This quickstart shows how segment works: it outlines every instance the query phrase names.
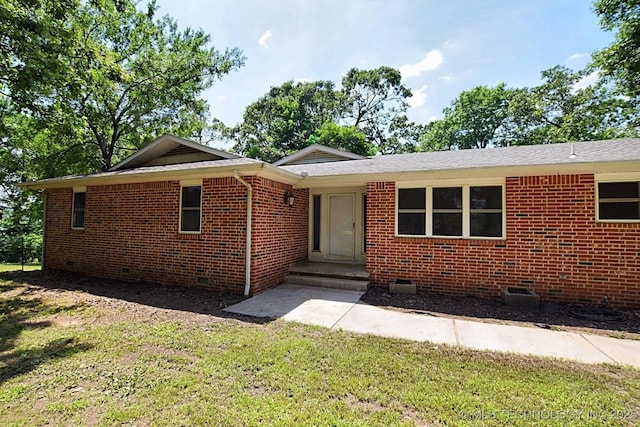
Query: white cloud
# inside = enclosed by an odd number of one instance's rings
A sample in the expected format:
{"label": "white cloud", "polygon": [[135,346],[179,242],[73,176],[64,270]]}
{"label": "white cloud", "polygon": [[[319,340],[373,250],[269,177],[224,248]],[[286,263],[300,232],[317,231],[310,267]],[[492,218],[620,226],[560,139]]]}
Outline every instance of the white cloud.
{"label": "white cloud", "polygon": [[566,61],[568,62],[577,60],[588,56],[588,54],[586,53],[575,53],[567,58]]}
{"label": "white cloud", "polygon": [[215,97],[215,100],[223,102],[227,101],[230,98],[226,95],[219,95]]}
{"label": "white cloud", "polygon": [[599,77],[599,72],[595,71],[590,74],[584,77],[575,84],[574,83],[573,88],[572,87],[573,92],[577,92],[579,90],[584,89],[593,84],[597,81]]}
{"label": "white cloud", "polygon": [[454,78],[453,74],[447,74],[445,75],[439,76],[440,80],[447,81],[453,81],[454,79]]}
{"label": "white cloud", "polygon": [[437,69],[443,62],[443,58],[441,53],[438,49],[433,49],[428,52],[422,60],[417,63],[413,64],[408,64],[402,65],[399,69],[402,75],[403,81],[410,77],[417,77],[425,71]]}
{"label": "white cloud", "polygon": [[427,97],[425,92],[428,87],[427,85],[423,85],[419,90],[413,90],[412,93],[413,93],[412,97],[407,100],[407,102],[411,108],[415,108],[424,105],[426,98]]}
{"label": "white cloud", "polygon": [[268,48],[267,41],[272,37],[272,33],[271,30],[266,30],[261,36],[258,41],[258,43],[262,46],[266,48]]}

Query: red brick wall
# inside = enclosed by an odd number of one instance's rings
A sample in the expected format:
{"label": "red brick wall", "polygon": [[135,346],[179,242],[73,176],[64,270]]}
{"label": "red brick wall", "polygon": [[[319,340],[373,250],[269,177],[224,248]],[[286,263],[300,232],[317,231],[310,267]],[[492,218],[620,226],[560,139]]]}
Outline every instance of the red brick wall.
{"label": "red brick wall", "polygon": [[[45,245],[46,269],[76,271],[95,276],[134,281],[150,281],[160,283],[207,287],[239,293],[244,292],[245,274],[246,218],[246,188],[233,178],[203,179],[202,206],[202,232],[196,235],[178,233],[180,186],[178,181],[106,186],[87,186],[85,221],[85,230],[71,230],[72,189],[48,190]],[[280,284],[290,265],[306,259],[308,247],[308,190],[293,190],[296,200],[294,207],[284,206],[283,199],[285,191],[292,191],[291,186],[261,178],[245,178],[254,186],[253,206],[252,259],[251,294]]]}
{"label": "red brick wall", "polygon": [[[253,235],[252,284],[251,294],[255,294],[268,288],[276,286],[282,282],[290,266],[295,263],[306,260],[308,255],[308,226],[308,189],[293,190],[291,186],[263,178],[253,177],[248,180],[254,189]],[[295,199],[294,206],[288,206],[284,204],[284,192],[292,192]]]}
{"label": "red brick wall", "polygon": [[395,184],[391,182],[368,183],[367,192],[367,268],[375,285],[386,285],[395,278],[413,279],[420,289],[449,294],[468,294],[487,297],[498,297],[501,290],[509,286],[522,286],[532,288],[544,301],[601,303],[605,299],[616,306],[640,306],[640,224],[596,223],[595,218],[595,187],[593,175],[552,175],[554,176],[512,177],[506,179],[506,240],[486,240],[395,237]]}

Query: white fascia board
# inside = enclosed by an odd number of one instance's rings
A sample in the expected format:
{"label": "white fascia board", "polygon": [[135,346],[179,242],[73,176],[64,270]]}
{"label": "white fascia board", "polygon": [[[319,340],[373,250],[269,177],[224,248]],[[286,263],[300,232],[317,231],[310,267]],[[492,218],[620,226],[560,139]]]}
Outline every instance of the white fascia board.
{"label": "white fascia board", "polygon": [[121,184],[153,182],[164,181],[178,181],[187,179],[210,178],[233,176],[233,169],[237,170],[244,175],[257,175],[262,167],[263,163],[251,163],[253,164],[235,165],[229,165],[222,167],[190,169],[182,170],[158,171],[134,174],[108,175],[98,175],[76,176],[64,178],[18,184],[19,187],[34,190],[41,190],[82,186],[112,185]]}
{"label": "white fascia board", "polygon": [[603,162],[522,166],[492,167],[419,171],[365,173],[349,174],[341,174],[322,176],[306,176],[294,186],[298,188],[311,188],[331,186],[341,186],[364,185],[368,182],[388,182],[463,179],[498,178],[524,176],[582,174],[636,172],[640,170],[640,161],[626,161],[624,162]]}

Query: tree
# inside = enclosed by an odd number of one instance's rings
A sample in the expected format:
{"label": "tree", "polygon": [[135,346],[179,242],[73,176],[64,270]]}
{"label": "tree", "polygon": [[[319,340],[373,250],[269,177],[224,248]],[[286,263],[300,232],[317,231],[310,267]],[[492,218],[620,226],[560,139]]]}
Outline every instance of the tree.
{"label": "tree", "polygon": [[425,129],[424,125],[418,124],[410,121],[406,115],[397,115],[393,117],[389,126],[389,135],[386,142],[387,150],[391,153],[398,153],[415,152],[419,145],[420,138]]}
{"label": "tree", "polygon": [[32,106],[36,99],[42,96],[49,96],[55,89],[66,83],[66,76],[71,72],[68,61],[82,45],[74,26],[71,25],[72,17],[76,15],[80,6],[80,0],[4,0],[0,5],[0,94],[12,97],[15,104],[22,106]]}
{"label": "tree", "polygon": [[503,83],[493,88],[479,86],[467,91],[462,92],[459,97],[452,102],[451,106],[444,109],[444,118],[440,121],[431,123],[426,129],[422,139],[422,148],[426,150],[441,149],[457,149],[484,148],[488,146],[500,146],[505,145],[509,102],[512,93]]}
{"label": "tree", "polygon": [[600,20],[600,26],[607,31],[616,31],[615,38],[611,45],[604,49],[597,52],[593,55],[594,63],[605,76],[614,79],[622,93],[632,98],[640,98],[640,3],[636,0],[597,0],[594,4],[594,9]]}
{"label": "tree", "polygon": [[[151,2],[145,11],[139,11],[131,0],[94,0],[79,6],[73,15],[66,17],[65,25],[72,29],[74,43],[61,58],[60,74],[51,93],[43,91],[33,91],[36,95],[28,105],[32,114],[45,121],[48,127],[67,149],[81,145],[92,160],[87,164],[89,169],[108,169],[115,161],[166,131],[186,136],[196,133],[206,125],[207,104],[198,96],[223,75],[241,66],[244,59],[237,48],[220,52],[209,46],[211,38],[200,30],[179,31],[176,23],[168,16],[155,20],[154,16],[157,9],[155,2]],[[20,93],[12,89],[9,96]]]}
{"label": "tree", "polygon": [[373,145],[367,139],[363,132],[354,126],[341,126],[333,122],[325,122],[308,140],[309,145],[314,144],[319,144],[365,156],[370,156],[374,155],[376,151]]}
{"label": "tree", "polygon": [[331,81],[319,81],[295,84],[291,81],[270,89],[268,93],[246,108],[242,123],[230,132],[219,126],[215,129],[224,137],[232,135],[238,141],[233,150],[243,155],[271,162],[297,151],[315,142],[321,141],[325,145],[345,149],[365,155],[408,151],[415,148],[420,127],[410,122],[403,114],[408,106],[405,100],[411,96],[411,91],[402,85],[400,73],[388,66],[372,70],[360,70],[353,68],[343,77],[341,90],[336,90]]}
{"label": "tree", "polygon": [[320,81],[300,83],[289,81],[280,86],[271,88],[268,93],[246,108],[242,123],[232,131],[238,141],[233,150],[249,157],[258,158],[268,162],[272,162],[295,152],[309,145],[309,140],[324,124],[338,120],[342,112],[342,102],[340,93],[336,91],[333,83],[329,81]]}
{"label": "tree", "polygon": [[513,144],[535,144],[604,139],[635,135],[638,131],[633,129],[634,110],[628,99],[619,96],[612,87],[603,80],[599,80],[589,86],[581,87],[590,70],[573,71],[561,65],[542,71],[543,82],[535,88],[518,90],[512,98],[509,109]]}
{"label": "tree", "polygon": [[41,245],[42,213],[42,201],[38,194],[19,189],[14,184],[37,178],[38,172],[44,165],[54,163],[40,155],[46,145],[45,135],[46,131],[37,129],[37,121],[31,117],[15,112],[8,100],[0,100],[0,139],[0,261],[13,262],[19,262],[22,254],[22,242],[26,237],[28,252],[32,258],[39,258],[39,249]]}
{"label": "tree", "polygon": [[367,137],[375,146],[378,152],[386,154],[405,151],[399,147],[395,147],[390,142],[390,128],[394,119],[404,113],[408,108],[407,99],[413,95],[410,90],[401,83],[401,73],[395,69],[383,66],[372,70],[362,70],[355,68],[350,69],[342,80],[342,91],[347,107],[345,118],[347,123],[361,129]]}
{"label": "tree", "polygon": [[619,96],[610,85],[601,80],[591,85],[581,87],[589,70],[575,72],[565,67],[557,66],[541,72],[543,82],[536,87],[509,89],[503,84],[491,88],[480,86],[464,92],[445,109],[443,119],[433,122],[426,126],[421,138],[421,150],[480,148],[492,146],[527,145],[586,140],[596,140],[638,135],[638,110],[633,107],[633,102],[627,98]]}

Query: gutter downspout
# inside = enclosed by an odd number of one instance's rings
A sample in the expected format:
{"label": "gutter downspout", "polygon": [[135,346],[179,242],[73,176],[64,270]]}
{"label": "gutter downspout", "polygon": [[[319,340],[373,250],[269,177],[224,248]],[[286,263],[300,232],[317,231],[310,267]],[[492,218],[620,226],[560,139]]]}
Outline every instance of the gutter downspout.
{"label": "gutter downspout", "polygon": [[233,177],[247,188],[247,202],[246,225],[246,249],[245,272],[245,281],[244,296],[249,296],[251,281],[251,261],[252,251],[251,247],[252,241],[252,196],[253,190],[251,185],[240,177],[237,169],[233,169]]}

